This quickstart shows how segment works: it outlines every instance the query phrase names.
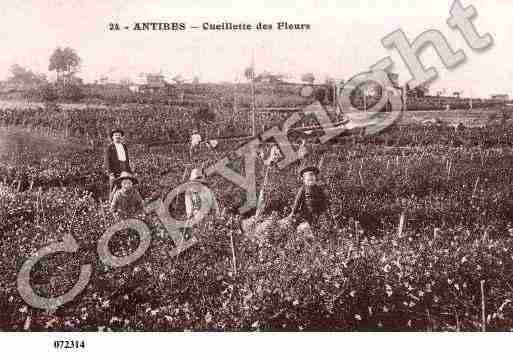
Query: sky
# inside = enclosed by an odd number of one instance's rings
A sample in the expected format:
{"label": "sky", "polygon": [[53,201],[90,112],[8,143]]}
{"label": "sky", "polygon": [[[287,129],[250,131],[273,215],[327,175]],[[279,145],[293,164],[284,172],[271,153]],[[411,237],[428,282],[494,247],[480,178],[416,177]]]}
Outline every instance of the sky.
{"label": "sky", "polygon": [[[445,89],[447,94],[458,91],[465,97],[487,97],[498,92],[513,95],[513,42],[510,37],[513,29],[513,0],[460,0],[464,7],[473,5],[479,14],[473,21],[480,34],[490,33],[494,39],[494,46],[483,52],[476,52],[469,48],[460,33],[450,28],[446,23],[453,0],[308,0],[218,1],[196,0],[181,1],[167,0],[87,0],[15,0],[4,3],[0,10],[0,80],[7,79],[11,65],[16,63],[37,72],[48,74],[48,60],[56,46],[71,46],[83,60],[79,76],[89,83],[107,76],[112,82],[127,78],[140,82],[140,74],[161,71],[169,79],[178,74],[188,79],[198,75],[201,82],[244,81],[244,69],[251,65],[253,54],[256,72],[268,71],[290,75],[291,80],[298,80],[305,72],[312,72],[320,83],[328,76],[346,80],[364,71],[384,57],[391,56],[401,84],[409,80],[411,76],[396,50],[384,48],[380,39],[401,28],[411,41],[426,30],[435,29],[443,33],[454,50],[463,50],[467,58],[466,62],[452,70],[446,70],[431,47],[422,52],[421,58],[426,65],[436,67],[440,77],[431,84],[431,93]],[[207,31],[189,28],[205,23],[240,22],[255,25],[259,22],[276,25],[280,21],[310,25],[310,30],[235,31]],[[109,23],[118,23],[122,26],[132,26],[136,22],[185,22],[188,29],[182,31],[109,31]]]}

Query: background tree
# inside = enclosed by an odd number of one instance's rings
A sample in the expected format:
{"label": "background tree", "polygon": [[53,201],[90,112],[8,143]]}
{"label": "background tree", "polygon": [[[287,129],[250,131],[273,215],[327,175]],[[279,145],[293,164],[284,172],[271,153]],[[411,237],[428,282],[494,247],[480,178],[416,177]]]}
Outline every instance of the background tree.
{"label": "background tree", "polygon": [[16,86],[36,87],[46,83],[46,76],[41,74],[37,74],[32,71],[21,66],[17,64],[15,64],[10,67],[10,71],[11,75],[7,81],[12,84]]}
{"label": "background tree", "polygon": [[315,80],[315,75],[314,77],[313,73],[306,73],[302,75],[301,80],[302,81],[308,83],[313,84]]}
{"label": "background tree", "polygon": [[57,47],[52,54],[50,58],[49,71],[56,71],[57,77],[57,82],[65,82],[78,72],[81,61],[80,57],[77,54],[72,48],[68,47],[62,49],[61,47]]}

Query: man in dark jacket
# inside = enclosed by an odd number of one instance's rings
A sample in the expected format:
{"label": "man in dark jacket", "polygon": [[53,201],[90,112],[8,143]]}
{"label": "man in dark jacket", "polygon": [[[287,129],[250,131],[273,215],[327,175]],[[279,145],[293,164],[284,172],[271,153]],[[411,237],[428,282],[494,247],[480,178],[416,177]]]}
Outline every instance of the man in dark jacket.
{"label": "man in dark jacket", "polygon": [[108,176],[109,176],[109,200],[110,202],[113,190],[113,185],[115,178],[119,177],[122,172],[133,172],[130,166],[129,156],[127,148],[123,142],[124,136],[124,132],[118,128],[111,131],[110,136],[112,143],[107,146],[104,153],[104,166]]}

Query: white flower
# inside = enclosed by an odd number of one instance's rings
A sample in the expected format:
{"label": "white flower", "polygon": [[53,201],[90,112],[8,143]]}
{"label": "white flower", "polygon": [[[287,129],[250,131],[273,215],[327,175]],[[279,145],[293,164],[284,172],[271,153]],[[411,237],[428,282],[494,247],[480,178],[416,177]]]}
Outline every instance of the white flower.
{"label": "white flower", "polygon": [[24,324],[24,330],[29,330],[30,328],[31,322],[31,318],[32,317],[28,316],[27,317]]}
{"label": "white flower", "polygon": [[48,329],[53,327],[53,326],[57,321],[57,319],[56,318],[52,318],[52,319],[46,322],[45,324],[45,328]]}
{"label": "white flower", "polygon": [[389,285],[387,284],[385,285],[387,296],[390,297],[393,293],[392,287]]}

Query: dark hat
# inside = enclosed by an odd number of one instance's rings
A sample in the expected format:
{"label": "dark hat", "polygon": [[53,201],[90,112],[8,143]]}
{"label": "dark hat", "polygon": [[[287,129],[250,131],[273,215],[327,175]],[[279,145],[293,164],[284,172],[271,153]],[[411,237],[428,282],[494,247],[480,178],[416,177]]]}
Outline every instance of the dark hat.
{"label": "dark hat", "polygon": [[304,166],[300,169],[299,174],[300,176],[304,176],[302,175],[306,172],[313,172],[317,175],[318,175],[320,171],[319,170],[316,166]]}
{"label": "dark hat", "polygon": [[120,133],[123,137],[124,135],[124,131],[118,128],[116,128],[110,131],[110,136],[111,140],[112,138],[115,133]]}
{"label": "dark hat", "polygon": [[113,185],[117,185],[122,181],[126,179],[130,179],[135,186],[138,182],[137,178],[133,176],[130,172],[124,172],[126,171],[122,172],[121,173],[119,177],[118,177],[113,180]]}

